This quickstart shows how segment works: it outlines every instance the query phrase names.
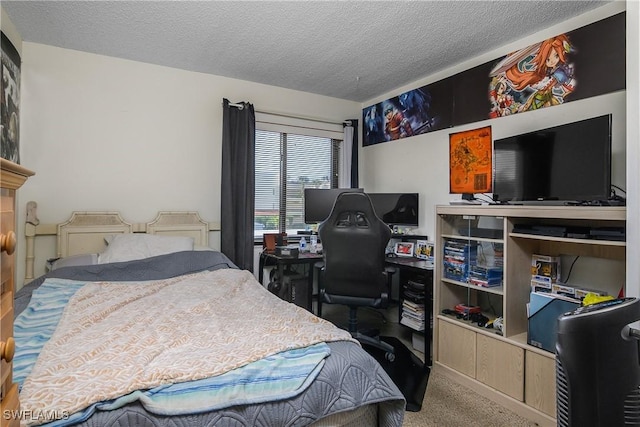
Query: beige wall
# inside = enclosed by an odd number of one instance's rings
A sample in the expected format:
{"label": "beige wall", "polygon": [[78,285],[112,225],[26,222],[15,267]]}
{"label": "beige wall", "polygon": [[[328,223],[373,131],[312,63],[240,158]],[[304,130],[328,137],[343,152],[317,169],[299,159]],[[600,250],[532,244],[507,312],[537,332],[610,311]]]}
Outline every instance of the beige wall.
{"label": "beige wall", "polygon": [[640,62],[639,58],[640,48],[640,2],[631,0],[627,5],[627,138],[627,191],[630,196],[627,203],[627,288],[629,296],[640,297],[640,265],[637,261],[640,257],[640,200],[640,143],[640,90]]}
{"label": "beige wall", "polygon": [[[460,195],[450,195],[448,178],[449,168],[448,155],[449,133],[491,125],[492,129],[492,138],[496,139],[598,115],[613,113],[613,183],[625,189],[626,163],[626,97],[625,90],[610,94],[568,103],[558,106],[505,117],[477,122],[429,133],[406,139],[362,148],[360,154],[362,160],[361,173],[362,185],[370,191],[403,191],[420,192],[421,205],[420,232],[431,236],[435,233],[434,216],[434,205],[447,204],[453,199],[459,199]],[[365,107],[397,95],[405,91],[434,82],[495,59],[508,53],[552,36],[575,29],[624,10],[624,3],[618,3],[563,23],[472,59],[455,67],[380,96],[365,103]]]}
{"label": "beige wall", "polygon": [[[606,6],[484,54],[436,75],[429,76],[361,104],[227,78],[179,70],[30,43],[21,45],[23,60],[21,146],[22,164],[37,173],[21,191],[19,216],[24,218],[24,206],[29,199],[38,201],[40,221],[48,223],[65,220],[71,210],[120,210],[128,221],[143,222],[152,218],[158,210],[190,209],[200,211],[206,221],[220,221],[220,161],[222,98],[252,102],[258,110],[280,112],[340,121],[346,118],[360,117],[362,108],[406,91],[449,76],[550,36],[577,28],[628,8],[628,76],[638,76],[638,7],[636,3],[615,2]],[[476,123],[398,141],[360,149],[361,186],[370,191],[418,191],[421,196],[421,233],[434,236],[434,205],[449,202],[448,183],[448,133],[491,124],[495,138],[611,112],[614,116],[614,183],[634,194],[640,193],[638,178],[638,81],[631,79],[624,91],[525,114]],[[630,223],[629,254],[639,252],[640,233],[637,225]],[[640,216],[637,199],[629,203],[629,218]],[[629,263],[627,277],[640,277],[638,263]],[[18,284],[24,275],[24,266],[18,264]],[[212,247],[218,246],[218,237],[214,232]],[[45,243],[53,253],[53,239]],[[23,244],[17,259],[24,259]]]}
{"label": "beige wall", "polygon": [[[360,104],[352,102],[211,75],[186,71],[31,43],[24,41],[22,58],[21,163],[37,173],[20,191],[20,218],[24,218],[24,207],[29,200],[38,201],[38,216],[42,223],[56,223],[66,220],[72,210],[119,210],[128,222],[145,222],[153,219],[159,210],[196,210],[207,221],[220,221],[222,101],[225,97],[234,102],[249,101],[260,111],[280,112],[341,122],[348,118],[357,118],[360,113]],[[47,256],[53,256],[53,239],[43,238]],[[212,232],[211,246],[219,249],[219,234]],[[18,264],[18,283],[22,283],[25,265]],[[44,265],[43,259],[36,259],[36,266]],[[24,259],[24,253],[18,252],[18,259]]]}
{"label": "beige wall", "polygon": [[[638,149],[638,104],[628,106],[628,95],[637,100],[638,96],[638,4],[634,2],[626,19],[631,22],[627,30],[627,57],[632,59],[627,64],[627,90],[573,102],[558,106],[496,119],[478,122],[391,142],[360,148],[361,168],[361,184],[366,190],[380,192],[408,191],[420,193],[420,233],[432,237],[435,232],[435,205],[447,204],[453,199],[459,199],[460,195],[450,195],[448,179],[449,133],[491,125],[493,139],[500,138],[604,114],[613,113],[612,183],[626,189],[631,196],[628,212],[629,221],[628,260],[637,260],[639,255],[640,233],[636,224],[640,211],[635,195],[640,194],[640,186],[638,182],[638,167],[640,160]],[[625,10],[626,2],[614,2],[593,11],[486,53],[436,75],[430,76],[363,103],[365,107],[395,96],[407,90],[414,89],[453,75],[549,37],[581,27]],[[627,288],[632,295],[640,295],[640,272],[637,261],[627,263]]]}
{"label": "beige wall", "polygon": [[22,39],[8,15],[2,7],[0,7],[0,26],[2,31],[8,38],[12,43],[18,52],[20,55],[22,51]]}

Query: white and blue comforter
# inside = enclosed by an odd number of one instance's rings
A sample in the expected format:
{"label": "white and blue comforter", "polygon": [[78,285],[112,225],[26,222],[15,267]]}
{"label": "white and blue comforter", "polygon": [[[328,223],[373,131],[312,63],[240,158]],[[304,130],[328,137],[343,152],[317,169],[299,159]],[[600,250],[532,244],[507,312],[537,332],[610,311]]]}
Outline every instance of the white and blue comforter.
{"label": "white and blue comforter", "polygon": [[[15,362],[15,379],[21,383],[21,404],[26,414],[57,413],[59,425],[85,419],[97,409],[113,409],[139,399],[148,411],[163,415],[189,414],[218,409],[231,405],[253,403],[290,397],[304,389],[315,377],[329,351],[326,341],[351,339],[347,333],[291,304],[273,298],[247,271],[225,269],[150,282],[119,283],[115,282],[77,282],[49,278],[34,294],[30,305],[15,322],[15,338],[19,349]],[[39,417],[28,423],[36,426]],[[236,337],[225,337],[231,330]]]}
{"label": "white and blue comforter", "polygon": [[[60,419],[50,425],[65,425],[73,422],[83,426],[131,425],[154,426],[244,425],[248,426],[305,425],[333,414],[372,404],[378,405],[380,425],[401,425],[404,411],[404,398],[380,366],[356,344],[345,340],[304,346],[281,352],[274,352],[266,357],[217,375],[191,381],[169,382],[153,387],[133,390],[113,398],[96,401],[73,413],[65,413],[57,403],[51,412],[31,412],[32,416],[58,414]],[[41,287],[35,291],[30,307],[16,319],[16,336],[18,351],[14,360],[15,380],[29,386],[29,373],[35,370],[35,377],[39,379],[42,369],[33,363],[57,328],[67,301],[89,281],[101,278],[121,281],[124,277],[151,278],[173,277],[177,274],[234,267],[223,255],[177,253],[148,260],[101,266],[77,267],[55,271],[43,284],[45,277],[18,292],[17,299],[18,312],[23,311],[18,301],[30,298],[31,289]],[[34,424],[51,421],[47,419],[34,420]],[[57,280],[54,276],[80,280]],[[23,405],[23,414],[29,410]]]}

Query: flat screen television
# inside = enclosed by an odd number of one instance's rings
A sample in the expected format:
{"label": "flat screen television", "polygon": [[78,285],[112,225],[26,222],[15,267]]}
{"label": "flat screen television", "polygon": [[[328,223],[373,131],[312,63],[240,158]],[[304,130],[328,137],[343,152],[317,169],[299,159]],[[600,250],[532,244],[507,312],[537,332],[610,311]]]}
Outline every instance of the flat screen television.
{"label": "flat screen television", "polygon": [[396,225],[403,226],[418,226],[419,213],[418,208],[418,193],[367,193],[371,200],[377,216],[390,226]]}
{"label": "flat screen television", "polygon": [[330,214],[336,199],[339,194],[346,191],[352,191],[363,192],[363,188],[343,188],[327,189],[305,188],[304,191],[304,218],[305,224],[316,224],[325,220]]}
{"label": "flat screen television", "polygon": [[495,140],[493,147],[494,168],[493,199],[497,202],[558,201],[575,202],[599,202],[609,200],[611,192],[611,115],[604,115],[532,132]]}

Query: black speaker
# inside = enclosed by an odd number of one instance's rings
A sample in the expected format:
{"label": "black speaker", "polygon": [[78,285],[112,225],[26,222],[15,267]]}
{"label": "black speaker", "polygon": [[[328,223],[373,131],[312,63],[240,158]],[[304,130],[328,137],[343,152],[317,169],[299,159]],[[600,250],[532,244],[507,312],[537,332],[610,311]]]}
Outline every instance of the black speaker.
{"label": "black speaker", "polygon": [[640,425],[640,331],[629,326],[640,319],[640,300],[633,298],[622,298],[582,307],[558,317],[556,349],[557,423],[561,427],[570,426],[575,427]]}

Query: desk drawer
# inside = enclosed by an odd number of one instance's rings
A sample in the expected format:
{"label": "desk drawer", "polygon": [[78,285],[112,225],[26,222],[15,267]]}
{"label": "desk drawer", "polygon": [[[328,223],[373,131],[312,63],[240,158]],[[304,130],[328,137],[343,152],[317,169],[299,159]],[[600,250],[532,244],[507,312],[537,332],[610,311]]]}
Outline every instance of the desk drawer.
{"label": "desk drawer", "polygon": [[[6,343],[9,339],[13,339],[13,292],[8,292],[3,294],[2,294],[0,302],[1,311],[0,312],[0,341]],[[3,358],[0,362],[0,382],[3,386],[4,390],[12,381],[12,364],[6,362]]]}
{"label": "desk drawer", "polygon": [[8,256],[3,252],[0,256],[0,269],[1,273],[0,286],[0,294],[4,294],[13,291],[13,267],[12,256]]}
{"label": "desk drawer", "polygon": [[15,210],[14,206],[15,200],[14,198],[15,194],[15,190],[6,189],[6,188],[0,189],[0,212],[12,212]]}
{"label": "desk drawer", "polygon": [[6,391],[3,387],[3,397],[0,406],[0,427],[19,427],[20,424],[20,420],[18,416],[19,404],[18,384],[13,383],[11,386],[7,386]]}
{"label": "desk drawer", "polygon": [[[0,225],[0,232],[4,237],[16,232],[16,192],[33,173],[20,165],[1,159],[0,166]],[[13,249],[12,254],[7,254],[6,250],[0,252],[0,340],[5,343],[13,338],[13,317],[14,313],[13,304],[14,289],[15,257],[14,234],[5,240],[5,248]],[[13,383],[12,372],[12,363],[1,360],[0,365],[0,427],[19,427],[20,423],[19,414],[19,402],[18,385]],[[8,352],[5,347],[4,353]]]}
{"label": "desk drawer", "polygon": [[[5,250],[0,253],[0,260],[1,284],[0,293],[10,292],[13,291],[14,261],[14,251],[10,256]],[[15,220],[15,216],[13,210],[5,210],[7,203],[4,195],[1,197],[2,201],[2,210],[0,213],[0,232],[3,236],[7,236],[10,232],[14,232]]]}

